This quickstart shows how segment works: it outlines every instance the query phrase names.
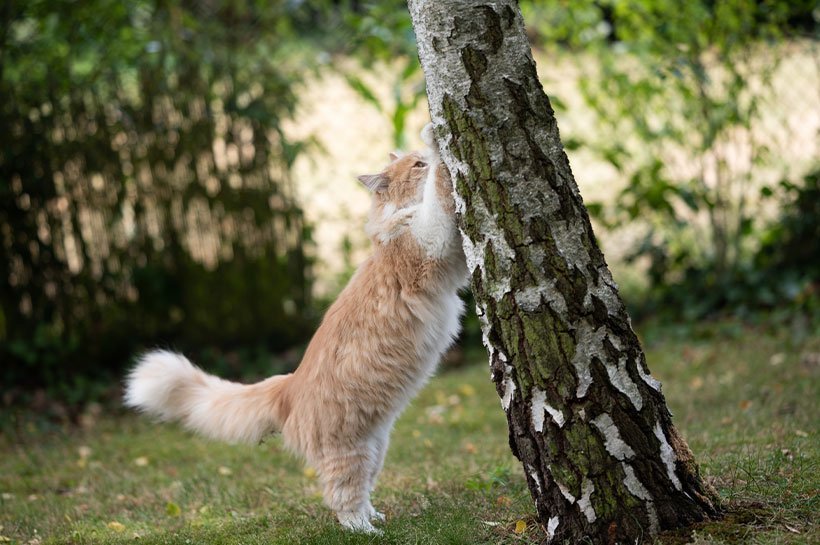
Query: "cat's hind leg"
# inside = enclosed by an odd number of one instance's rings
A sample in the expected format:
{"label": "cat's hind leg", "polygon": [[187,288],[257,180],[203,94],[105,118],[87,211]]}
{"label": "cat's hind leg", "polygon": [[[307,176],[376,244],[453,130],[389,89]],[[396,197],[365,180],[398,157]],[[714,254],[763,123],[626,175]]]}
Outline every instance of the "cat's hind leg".
{"label": "cat's hind leg", "polygon": [[[371,493],[374,489],[379,475],[383,467],[388,448],[391,426],[387,426],[383,429],[380,429],[375,432],[370,441],[371,449],[374,454],[375,463],[372,467],[369,478],[369,489]],[[377,510],[369,502],[369,514],[370,520],[383,521],[386,519],[385,515]]]}
{"label": "cat's hind leg", "polygon": [[326,455],[319,461],[317,469],[324,486],[324,501],[335,512],[340,523],[349,530],[375,534],[382,533],[371,524],[371,512],[370,495],[371,477],[377,462],[374,451],[368,443],[358,447],[344,450],[334,449],[335,453]]}

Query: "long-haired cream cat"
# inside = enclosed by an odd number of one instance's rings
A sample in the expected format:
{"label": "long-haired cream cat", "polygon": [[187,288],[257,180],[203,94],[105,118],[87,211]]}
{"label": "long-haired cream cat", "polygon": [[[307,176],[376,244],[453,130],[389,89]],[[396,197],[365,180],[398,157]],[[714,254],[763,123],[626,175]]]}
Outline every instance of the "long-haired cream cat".
{"label": "long-haired cream cat", "polygon": [[391,163],[379,174],[358,177],[372,193],[372,205],[367,230],[374,247],[373,255],[363,263],[326,314],[296,371],[249,385],[232,383],[202,372],[181,355],[160,350],[144,355],[127,379],[125,403],[163,420],[179,420],[187,427],[206,436],[229,441],[257,442],[270,433],[281,432],[286,446],[306,459],[317,471],[324,488],[324,499],[345,528],[377,533],[370,521],[384,518],[370,503],[370,494],[384,462],[390,431],[398,415],[431,375],[441,357],[458,333],[463,306],[456,292],[466,281],[466,267],[455,219],[451,181],[440,161],[429,124],[422,136],[431,149],[399,156],[391,153]]}

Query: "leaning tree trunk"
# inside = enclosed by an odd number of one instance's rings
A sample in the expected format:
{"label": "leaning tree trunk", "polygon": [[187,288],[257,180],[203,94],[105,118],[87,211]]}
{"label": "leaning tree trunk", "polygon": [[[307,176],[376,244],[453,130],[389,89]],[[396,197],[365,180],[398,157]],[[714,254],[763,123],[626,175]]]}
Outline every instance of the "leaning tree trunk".
{"label": "leaning tree trunk", "polygon": [[680,527],[718,514],[717,495],[702,479],[690,449],[674,427],[658,382],[649,374],[643,353],[593,232],[562,146],[552,108],[538,80],[518,6],[514,0],[409,0],[432,116],[444,160],[453,177],[465,249],[494,381],[509,423],[511,449],[522,462],[540,520],[553,542],[631,543],[665,529]]}

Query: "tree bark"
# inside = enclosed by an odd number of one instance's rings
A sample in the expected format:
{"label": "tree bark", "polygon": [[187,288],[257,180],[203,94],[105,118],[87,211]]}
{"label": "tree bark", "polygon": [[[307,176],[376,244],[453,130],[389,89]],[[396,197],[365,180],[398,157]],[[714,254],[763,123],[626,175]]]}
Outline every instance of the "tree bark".
{"label": "tree bark", "polygon": [[596,239],[561,143],[553,111],[538,79],[516,1],[408,0],[441,154],[452,175],[464,246],[495,385],[508,419],[510,447],[522,463],[539,518],[553,543],[628,543],[719,514],[716,491],[703,481],[690,449],[675,429],[658,381],[649,374],[644,355]]}

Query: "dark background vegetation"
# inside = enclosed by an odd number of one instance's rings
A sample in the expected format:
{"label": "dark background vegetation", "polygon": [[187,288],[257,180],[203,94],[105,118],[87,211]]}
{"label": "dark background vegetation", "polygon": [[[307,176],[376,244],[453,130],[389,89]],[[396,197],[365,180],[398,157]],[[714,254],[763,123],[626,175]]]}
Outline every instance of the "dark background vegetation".
{"label": "dark background vegetation", "polygon": [[[283,129],[299,102],[298,88],[307,76],[336,68],[336,59],[355,57],[363,72],[390,62],[394,101],[383,105],[357,72],[342,71],[351,88],[390,118],[395,145],[403,145],[407,118],[425,96],[410,22],[403,2],[200,0],[69,1],[9,0],[0,7],[0,379],[4,407],[59,399],[67,408],[103,398],[140,350],[158,345],[181,349],[202,365],[227,376],[281,372],[294,366],[326,303],[312,300],[311,230],[295,197],[290,171],[299,154],[318,151],[308,141],[291,141]],[[582,100],[599,116],[601,132],[565,141],[568,149],[591,148],[628,181],[613,202],[588,204],[601,229],[616,230],[642,219],[649,226],[627,258],[644,267],[647,282],[626,291],[634,315],[693,322],[728,314],[747,319],[816,324],[820,306],[820,175],[816,164],[797,169],[777,164],[777,150],[767,140],[750,138],[741,162],[725,156],[733,140],[753,134],[766,111],[771,76],[793,43],[810,49],[817,60],[817,22],[813,2],[748,0],[712,1],[585,0],[553,2],[521,1],[533,45],[594,56],[597,70],[580,75]],[[756,171],[779,169],[775,182],[757,182]],[[675,168],[680,155],[701,169]],[[565,102],[556,95],[554,105],[561,114]],[[766,205],[777,211],[768,217],[759,211]],[[476,335],[476,325],[469,320],[467,335]]]}

